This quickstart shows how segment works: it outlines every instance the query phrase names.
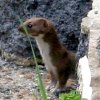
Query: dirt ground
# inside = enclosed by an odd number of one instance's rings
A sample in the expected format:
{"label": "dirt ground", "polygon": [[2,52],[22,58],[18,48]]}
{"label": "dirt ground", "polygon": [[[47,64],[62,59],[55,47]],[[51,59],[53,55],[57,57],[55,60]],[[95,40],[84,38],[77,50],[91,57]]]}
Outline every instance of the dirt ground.
{"label": "dirt ground", "polygon": [[[40,97],[38,84],[36,80],[37,79],[36,77],[35,66],[28,67],[18,66],[11,62],[6,61],[0,58],[0,100],[41,100]],[[93,87],[93,93],[92,98],[93,96],[93,100],[100,100],[100,74],[99,70],[100,68],[96,69],[98,68],[91,68],[92,77],[92,81],[91,84]],[[40,66],[40,69],[43,80],[44,78],[45,87],[49,84],[50,80],[50,77],[47,72],[45,68],[43,67],[45,66]],[[49,91],[47,93],[48,97],[48,100],[59,100],[58,98],[54,96],[54,94]],[[69,86],[71,83],[71,81],[69,81]]]}
{"label": "dirt ground", "polygon": [[[16,66],[14,63],[9,62],[5,61],[0,58],[0,100],[41,100],[40,97],[38,84],[36,80],[37,80],[35,70],[35,66],[31,67]],[[48,85],[50,81],[50,77],[47,72],[43,66],[40,66],[40,68],[41,74],[45,84],[45,87],[48,86]],[[48,99],[49,100],[58,100],[58,98],[54,96],[54,94],[48,91],[47,93]],[[71,80],[69,80],[68,84],[70,87],[71,81]]]}
{"label": "dirt ground", "polygon": [[[16,66],[15,64],[4,61],[0,59],[0,100],[36,100],[36,97],[37,99],[40,95],[38,91],[39,91],[38,87],[38,83],[36,83],[36,78],[35,67],[30,67]],[[45,85],[47,85],[49,81],[49,74],[48,76],[46,70],[44,70],[44,69],[41,65],[40,69],[41,67],[41,73],[45,82]],[[53,99],[51,100],[55,100],[57,99]]]}

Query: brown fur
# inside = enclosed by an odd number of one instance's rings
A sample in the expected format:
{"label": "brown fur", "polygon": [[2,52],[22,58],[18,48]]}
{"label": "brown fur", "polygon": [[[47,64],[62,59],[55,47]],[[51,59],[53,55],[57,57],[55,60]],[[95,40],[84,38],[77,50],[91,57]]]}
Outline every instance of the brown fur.
{"label": "brown fur", "polygon": [[44,35],[43,38],[44,41],[49,44],[50,48],[50,54],[49,54],[51,58],[52,62],[52,64],[56,67],[57,71],[56,70],[55,74],[56,72],[58,77],[54,76],[55,75],[51,72],[50,71],[52,81],[59,81],[59,86],[57,87],[61,89],[65,87],[66,82],[68,79],[70,75],[75,73],[76,59],[74,54],[66,49],[59,41],[57,35],[57,33],[52,23],[48,20],[44,18],[32,18],[30,19],[23,23],[24,24],[20,26],[19,29],[21,32],[25,33],[23,29],[23,25],[24,26],[27,28],[28,32],[28,34],[30,34],[32,36],[39,36],[39,34],[43,34]]}

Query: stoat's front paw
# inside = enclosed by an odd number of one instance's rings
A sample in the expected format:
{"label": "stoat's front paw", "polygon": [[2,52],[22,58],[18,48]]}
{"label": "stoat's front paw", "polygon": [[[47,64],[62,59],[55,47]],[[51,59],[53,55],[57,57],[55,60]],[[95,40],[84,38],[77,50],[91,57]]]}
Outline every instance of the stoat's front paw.
{"label": "stoat's front paw", "polygon": [[56,85],[56,82],[51,81],[47,87],[46,88],[47,91],[50,91],[54,89]]}
{"label": "stoat's front paw", "polygon": [[59,96],[60,93],[68,93],[69,91],[69,89],[65,88],[61,89],[55,89],[53,92],[55,96]]}

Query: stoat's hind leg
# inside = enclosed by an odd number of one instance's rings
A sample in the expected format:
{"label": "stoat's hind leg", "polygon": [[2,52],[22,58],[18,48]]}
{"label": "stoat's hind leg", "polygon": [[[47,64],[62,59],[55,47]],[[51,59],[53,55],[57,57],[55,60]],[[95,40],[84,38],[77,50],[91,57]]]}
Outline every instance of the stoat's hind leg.
{"label": "stoat's hind leg", "polygon": [[67,89],[66,84],[67,81],[69,77],[69,74],[65,75],[67,74],[64,74],[64,72],[61,74],[59,74],[58,81],[55,88],[53,92],[56,96],[59,96],[59,93],[62,93],[69,92],[69,89]]}

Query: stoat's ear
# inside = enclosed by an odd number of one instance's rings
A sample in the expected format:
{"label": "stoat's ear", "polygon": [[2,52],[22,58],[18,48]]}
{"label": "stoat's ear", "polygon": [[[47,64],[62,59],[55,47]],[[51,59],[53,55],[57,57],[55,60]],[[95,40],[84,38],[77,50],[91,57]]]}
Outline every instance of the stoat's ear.
{"label": "stoat's ear", "polygon": [[40,24],[45,28],[49,27],[48,26],[47,20],[43,19],[39,19]]}

